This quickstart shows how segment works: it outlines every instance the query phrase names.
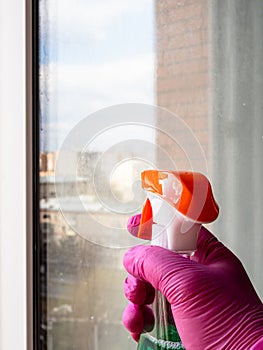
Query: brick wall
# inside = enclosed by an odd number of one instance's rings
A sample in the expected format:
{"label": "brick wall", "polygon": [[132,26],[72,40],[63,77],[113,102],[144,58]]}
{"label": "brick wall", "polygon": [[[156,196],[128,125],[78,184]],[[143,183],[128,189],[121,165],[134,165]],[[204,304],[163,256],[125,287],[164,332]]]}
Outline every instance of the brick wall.
{"label": "brick wall", "polygon": [[[209,46],[208,25],[209,5],[208,0],[156,0],[156,37],[157,64],[156,73],[157,105],[165,108],[179,116],[192,130],[204,150],[206,158],[208,156],[208,123],[209,101],[209,57],[208,59]],[[159,115],[157,125],[162,130],[168,124],[174,139],[170,139],[162,133],[157,133],[157,143],[167,151],[174,160],[177,167],[183,169],[189,169],[199,163],[196,158],[194,163],[192,157],[198,157],[194,149],[190,155],[185,153],[176,142],[177,137],[179,132],[181,139],[183,131],[181,127],[177,130],[175,129],[179,126],[166,118],[168,117]]]}

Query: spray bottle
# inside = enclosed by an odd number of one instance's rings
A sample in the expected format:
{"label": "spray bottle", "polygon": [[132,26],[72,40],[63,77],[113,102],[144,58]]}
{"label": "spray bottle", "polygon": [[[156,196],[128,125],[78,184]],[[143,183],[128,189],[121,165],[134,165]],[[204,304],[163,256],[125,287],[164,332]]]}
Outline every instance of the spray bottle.
{"label": "spray bottle", "polygon": [[[136,235],[141,239],[150,240],[152,245],[157,245],[171,250],[182,255],[186,258],[190,258],[194,253],[197,247],[198,234],[203,223],[209,223],[215,220],[219,213],[219,208],[213,196],[212,189],[208,179],[200,173],[181,171],[177,172],[173,171],[159,170],[146,170],[141,173],[141,179],[142,187],[146,192],[146,200],[142,210],[139,228]],[[141,335],[137,350],[184,349],[175,326],[170,306],[165,297],[158,291],[156,291],[155,301],[153,306],[156,320],[155,329],[151,334],[147,333]]]}

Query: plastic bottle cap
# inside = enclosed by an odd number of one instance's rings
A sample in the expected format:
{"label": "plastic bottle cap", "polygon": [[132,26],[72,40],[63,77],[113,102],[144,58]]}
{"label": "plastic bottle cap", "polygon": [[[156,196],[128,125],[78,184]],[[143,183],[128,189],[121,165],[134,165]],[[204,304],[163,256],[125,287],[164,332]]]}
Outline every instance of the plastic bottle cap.
{"label": "plastic bottle cap", "polygon": [[[141,173],[141,177],[142,185],[143,189],[159,197],[171,205],[179,214],[184,216],[187,219],[199,223],[208,223],[213,221],[219,216],[219,208],[214,198],[209,180],[201,173],[181,171],[177,172],[173,171],[147,170]],[[148,197],[142,209],[140,224],[138,233],[138,237],[144,239],[151,239],[152,235],[153,212],[150,200]]]}
{"label": "plastic bottle cap", "polygon": [[160,197],[168,202],[177,210],[182,214],[193,221],[204,223],[209,223],[215,220],[219,214],[219,208],[214,198],[211,185],[208,179],[201,173],[181,171],[177,172],[173,171],[147,170],[141,173],[142,186],[144,190],[151,192]]}

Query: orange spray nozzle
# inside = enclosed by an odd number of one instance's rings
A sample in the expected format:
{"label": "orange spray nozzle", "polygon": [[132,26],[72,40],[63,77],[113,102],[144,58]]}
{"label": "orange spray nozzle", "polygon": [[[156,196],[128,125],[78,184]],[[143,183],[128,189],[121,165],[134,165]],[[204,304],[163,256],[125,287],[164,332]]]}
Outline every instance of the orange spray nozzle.
{"label": "orange spray nozzle", "polygon": [[142,188],[160,197],[168,202],[180,213],[193,221],[201,223],[208,223],[214,221],[217,217],[219,213],[219,208],[214,198],[211,185],[208,179],[203,174],[195,172],[179,171],[180,172],[173,171],[147,170],[142,172],[141,176]]}
{"label": "orange spray nozzle", "polygon": [[[149,170],[141,172],[141,178],[142,188],[147,192],[149,192],[161,198],[175,208],[178,213],[184,216],[189,220],[198,223],[208,223],[214,221],[217,217],[219,213],[219,208],[214,198],[211,185],[208,179],[203,174],[194,172],[183,171]],[[153,210],[150,199],[147,197],[142,209],[139,227],[137,233],[137,237],[143,239],[148,240],[152,240]]]}

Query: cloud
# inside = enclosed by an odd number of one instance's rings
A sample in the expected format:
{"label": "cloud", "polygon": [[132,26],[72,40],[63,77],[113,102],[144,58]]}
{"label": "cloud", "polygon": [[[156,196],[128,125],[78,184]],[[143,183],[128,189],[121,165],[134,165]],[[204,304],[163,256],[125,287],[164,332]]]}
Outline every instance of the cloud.
{"label": "cloud", "polygon": [[[95,64],[59,64],[51,63],[49,66],[49,74],[51,78],[51,90],[55,90],[58,85],[64,89],[87,88],[92,88],[92,90],[100,89],[111,93],[111,91],[114,87],[119,86],[128,88],[130,86],[134,87],[143,81],[147,77],[148,83],[152,84],[153,79],[154,57],[152,53],[138,56],[117,61]],[[147,85],[147,80],[143,85]]]}
{"label": "cloud", "polygon": [[[100,64],[88,64],[84,65],[76,64],[65,64],[53,63],[47,66],[42,66],[40,76],[44,77],[45,86],[43,87],[47,93],[48,98],[44,103],[49,107],[46,107],[46,123],[52,125],[51,129],[57,132],[55,137],[59,138],[58,145],[61,141],[75,124],[83,118],[100,109],[115,104],[134,102],[141,103],[154,104],[154,54],[147,55],[142,55],[117,61]],[[56,123],[64,126],[60,128],[54,126]]]}
{"label": "cloud", "polygon": [[[148,54],[113,62],[98,64],[88,64],[84,65],[78,64],[57,64],[53,63],[46,67],[42,67],[42,72],[48,80],[48,92],[51,101],[57,100],[62,105],[57,108],[63,108],[62,104],[72,105],[74,109],[79,108],[69,100],[60,101],[67,95],[70,99],[70,95],[74,99],[85,98],[81,105],[85,104],[89,100],[93,100],[93,106],[98,104],[97,108],[102,108],[106,105],[133,101],[147,103],[154,103],[154,58],[153,54]],[[49,73],[44,73],[47,67]]]}
{"label": "cloud", "polygon": [[153,7],[153,1],[151,0],[101,0],[75,0],[74,2],[67,0],[58,0],[54,1],[49,1],[47,6],[42,0],[42,8],[47,7],[48,15],[47,17],[49,22],[47,25],[54,30],[58,30],[62,32],[65,30],[68,35],[83,35],[84,33],[91,38],[103,38],[106,34],[109,27],[116,22],[119,18],[125,14],[134,15],[132,14],[139,15]]}

